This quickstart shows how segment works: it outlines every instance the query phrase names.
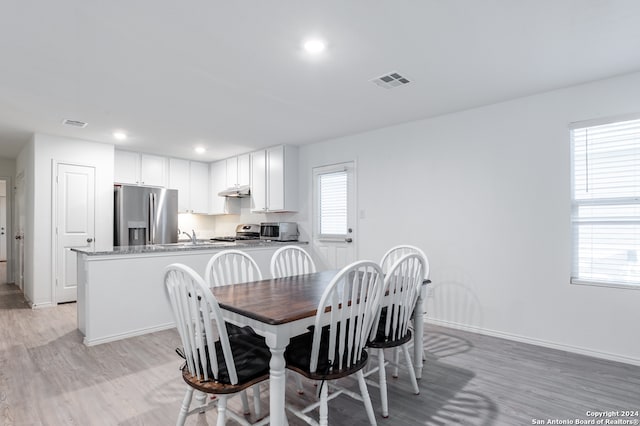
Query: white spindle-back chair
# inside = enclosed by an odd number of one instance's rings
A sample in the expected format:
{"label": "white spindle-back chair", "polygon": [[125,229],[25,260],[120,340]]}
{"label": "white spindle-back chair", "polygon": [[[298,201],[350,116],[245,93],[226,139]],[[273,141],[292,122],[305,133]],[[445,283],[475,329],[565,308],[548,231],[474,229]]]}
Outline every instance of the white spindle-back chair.
{"label": "white spindle-back chair", "polygon": [[[228,249],[215,254],[208,262],[205,269],[205,281],[210,287],[214,287],[261,280],[263,279],[262,273],[254,259],[246,253],[238,250]],[[228,324],[228,332],[232,334],[240,334],[253,333],[249,326],[243,329],[232,324]],[[254,389],[254,408],[258,416],[260,412],[260,389],[256,386]],[[243,391],[241,398],[245,415],[250,413],[247,395]]]}
{"label": "white spindle-back chair", "polygon": [[279,248],[273,255],[270,264],[270,269],[271,275],[275,278],[307,274],[316,272],[316,267],[314,262],[309,253],[299,246],[291,245],[290,245]]}
{"label": "white spindle-back chair", "polygon": [[[287,245],[276,250],[272,256],[270,263],[270,272],[273,278],[279,278],[291,276],[307,274],[316,272],[316,267],[314,262],[308,252],[298,246],[292,245]],[[301,376],[296,374],[295,379],[298,393],[303,395],[304,391]]]}
{"label": "white spindle-back chair", "polygon": [[[188,387],[178,416],[177,425],[183,425],[187,416],[217,407],[218,412],[217,426],[223,426],[227,415],[244,425],[250,425],[245,418],[227,409],[227,398],[268,378],[270,353],[263,341],[247,338],[236,338],[228,335],[220,307],[209,287],[197,273],[187,266],[173,263],[166,268],[164,278],[167,296],[173,311],[176,327],[182,342],[185,364],[182,370],[182,376]],[[214,394],[218,397],[207,404],[190,410],[191,401],[195,390],[208,394]],[[237,370],[236,365],[241,365],[251,359],[251,369]],[[265,424],[269,419],[264,419],[258,424]]]}
{"label": "white spindle-back chair", "polygon": [[239,250],[230,249],[219,252],[210,259],[205,270],[205,280],[211,287],[255,281],[263,280],[262,274],[257,264],[253,258],[246,253]]}
{"label": "white spindle-back chair", "polygon": [[[356,374],[361,392],[361,396],[341,389],[328,395],[328,385],[323,382],[320,386],[320,401],[300,410],[287,406],[290,411],[310,424],[328,425],[328,400],[344,393],[363,401],[370,424],[375,425],[376,421],[362,370],[368,360],[365,348],[379,305],[383,288],[382,271],[376,263],[368,261],[359,261],[346,266],[335,276],[326,289],[319,303],[313,330],[305,335],[293,338],[285,354],[288,368],[314,380],[332,380]],[[319,406],[319,423],[305,414]]]}
{"label": "white spindle-back chair", "polygon": [[405,255],[414,253],[419,254],[423,258],[425,265],[423,273],[424,273],[424,279],[428,279],[430,271],[428,258],[423,250],[418,247],[411,245],[397,245],[388,250],[383,256],[381,260],[380,265],[385,274],[391,267],[396,262]]}
{"label": "white spindle-back chair", "polygon": [[384,289],[385,299],[378,312],[371,333],[371,340],[368,344],[369,347],[377,350],[378,362],[378,367],[367,372],[367,376],[375,371],[379,372],[379,384],[381,396],[382,414],[384,418],[388,417],[388,404],[384,349],[389,348],[400,348],[404,353],[411,382],[415,395],[420,393],[408,348],[412,335],[410,329],[411,319],[424,275],[424,258],[417,253],[403,255],[389,268],[385,276]]}
{"label": "white spindle-back chair", "polygon": [[[382,269],[385,274],[395,262],[405,255],[415,253],[420,255],[424,261],[424,269],[423,271],[425,280],[429,278],[430,270],[429,261],[424,251],[418,247],[411,245],[397,245],[388,250],[383,256],[380,263]],[[394,362],[397,366],[399,360],[399,351],[396,351],[394,357]],[[398,377],[398,367],[394,369],[393,377]],[[423,348],[422,353],[423,360],[427,358]]]}

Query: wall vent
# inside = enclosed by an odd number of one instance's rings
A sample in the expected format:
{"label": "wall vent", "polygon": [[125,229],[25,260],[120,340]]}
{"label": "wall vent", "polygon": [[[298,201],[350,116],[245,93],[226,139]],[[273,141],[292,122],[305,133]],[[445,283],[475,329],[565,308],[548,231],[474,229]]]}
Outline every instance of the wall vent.
{"label": "wall vent", "polygon": [[409,79],[396,72],[392,72],[387,74],[377,77],[371,80],[371,81],[379,86],[387,89],[391,89],[405,85],[411,82]]}
{"label": "wall vent", "polygon": [[68,119],[64,119],[62,123],[67,126],[79,128],[85,128],[88,124],[88,123],[77,120]]}

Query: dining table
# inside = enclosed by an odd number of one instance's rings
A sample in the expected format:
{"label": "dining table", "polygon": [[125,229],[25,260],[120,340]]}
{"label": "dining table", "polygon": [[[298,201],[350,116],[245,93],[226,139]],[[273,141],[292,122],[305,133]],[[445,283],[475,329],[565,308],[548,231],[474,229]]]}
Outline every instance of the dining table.
{"label": "dining table", "polygon": [[[240,326],[250,326],[258,334],[264,337],[271,352],[269,379],[270,397],[270,424],[280,426],[286,424],[285,403],[285,392],[286,386],[284,353],[291,338],[305,333],[314,322],[319,302],[326,288],[340,270],[328,270],[314,273],[280,278],[273,278],[211,288],[223,312],[224,320]],[[423,362],[423,315],[422,302],[428,280],[424,280],[418,295],[413,317],[414,327],[414,366],[417,378],[421,378]]]}

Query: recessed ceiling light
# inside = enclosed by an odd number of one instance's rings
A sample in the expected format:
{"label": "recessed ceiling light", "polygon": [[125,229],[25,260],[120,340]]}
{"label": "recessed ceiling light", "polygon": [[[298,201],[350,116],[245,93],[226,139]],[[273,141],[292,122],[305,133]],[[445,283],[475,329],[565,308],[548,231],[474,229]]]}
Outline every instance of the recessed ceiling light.
{"label": "recessed ceiling light", "polygon": [[326,49],[326,44],[323,40],[319,39],[310,39],[305,42],[303,46],[306,51],[311,54],[318,54],[322,52]]}
{"label": "recessed ceiling light", "polygon": [[194,149],[196,153],[200,154],[204,154],[206,152],[206,148],[202,147],[203,146],[199,146]]}
{"label": "recessed ceiling light", "polygon": [[121,141],[127,139],[127,134],[123,132],[114,132],[113,135],[114,138]]}

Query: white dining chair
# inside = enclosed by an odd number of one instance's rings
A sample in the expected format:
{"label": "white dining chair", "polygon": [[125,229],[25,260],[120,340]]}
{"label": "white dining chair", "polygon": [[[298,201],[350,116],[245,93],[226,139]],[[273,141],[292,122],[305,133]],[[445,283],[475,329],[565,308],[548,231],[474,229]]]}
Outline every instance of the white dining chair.
{"label": "white dining chair", "polygon": [[420,255],[423,259],[425,264],[423,273],[425,280],[429,278],[430,271],[428,258],[423,250],[416,246],[410,245],[397,245],[388,250],[383,256],[381,260],[380,265],[385,274],[395,262],[405,255],[415,253]]}
{"label": "white dining chair", "polygon": [[270,262],[270,269],[271,275],[275,278],[279,278],[289,276],[301,275],[316,272],[316,267],[314,261],[307,251],[300,247],[295,245],[287,245],[276,250],[273,255]]}
{"label": "white dining chair", "polygon": [[[346,266],[334,277],[325,290],[318,305],[313,330],[303,335],[292,338],[285,354],[287,368],[301,374],[310,379],[320,381],[320,401],[301,409],[287,406],[288,410],[309,424],[328,425],[328,401],[343,393],[363,401],[370,424],[376,425],[375,416],[362,370],[369,359],[365,348],[379,305],[383,288],[382,271],[376,263],[368,261],[359,261]],[[331,386],[336,390],[329,395],[327,382],[355,374],[357,378],[361,395]],[[306,414],[319,407],[319,422]]]}
{"label": "white dining chair", "polygon": [[[417,246],[409,245],[397,245],[388,250],[383,256],[380,263],[382,269],[385,274],[395,262],[405,255],[415,253],[420,255],[424,261],[424,265],[423,276],[425,280],[429,278],[430,270],[429,261],[424,251]],[[394,355],[394,362],[397,366],[399,359],[399,351],[396,351]],[[398,377],[398,368],[395,368],[393,374],[394,379]],[[426,354],[423,347],[422,354],[423,361],[426,358]]]}
{"label": "white dining chair", "polygon": [[[208,262],[205,268],[205,281],[210,287],[214,287],[262,280],[263,276],[257,264],[253,258],[243,251],[232,249],[228,249],[215,254]],[[250,327],[240,327],[227,322],[227,330],[230,335],[250,335],[258,337]],[[258,414],[260,411],[259,403],[260,397],[260,391],[259,387],[254,387],[254,409]],[[243,391],[242,398],[243,409],[245,414],[250,414],[248,399],[247,395]]]}
{"label": "white dining chair", "polygon": [[[316,267],[314,262],[309,253],[300,247],[295,245],[287,245],[275,251],[271,258],[270,265],[270,271],[273,278],[280,278],[290,276],[301,275],[316,272]],[[298,394],[302,395],[304,391],[302,380],[300,375],[294,375]]]}
{"label": "white dining chair", "polygon": [[249,255],[243,251],[232,249],[221,251],[212,257],[207,264],[205,270],[205,281],[212,287],[262,280],[263,276],[255,260]]}
{"label": "white dining chair", "polygon": [[[199,275],[189,267],[179,264],[173,264],[166,267],[164,278],[166,293],[173,312],[177,330],[180,336],[185,363],[181,370],[183,379],[188,386],[178,415],[177,426],[184,425],[186,418],[190,415],[204,412],[217,407],[217,426],[224,426],[227,415],[243,425],[252,425],[244,417],[227,408],[227,399],[251,386],[256,387],[261,382],[269,378],[269,363],[271,354],[263,340],[253,338],[249,336],[229,335],[218,302],[209,287]],[[216,395],[215,399],[206,402],[207,397],[202,400],[202,404],[190,410],[193,394],[196,390],[203,393]],[[267,424],[267,418],[255,424]]]}
{"label": "white dining chair", "polygon": [[[383,294],[385,294],[385,302],[381,304],[375,320],[367,346],[377,351],[378,366],[366,372],[366,376],[378,371],[382,411],[382,417],[389,417],[386,375],[386,364],[384,350],[390,348],[403,350],[414,394],[420,394],[408,347],[412,336],[410,328],[411,318],[424,276],[424,258],[419,254],[415,253],[402,256],[389,268],[385,276]],[[397,360],[394,366],[398,368]]]}

